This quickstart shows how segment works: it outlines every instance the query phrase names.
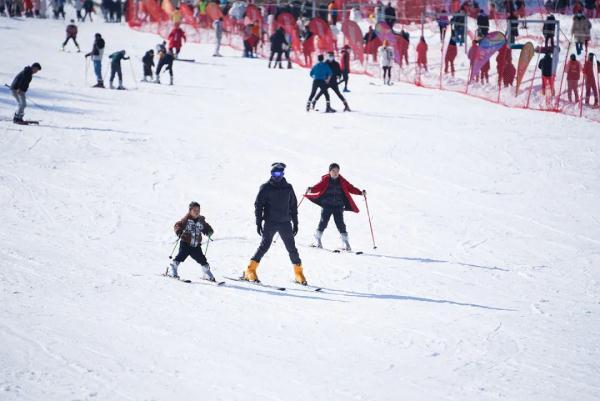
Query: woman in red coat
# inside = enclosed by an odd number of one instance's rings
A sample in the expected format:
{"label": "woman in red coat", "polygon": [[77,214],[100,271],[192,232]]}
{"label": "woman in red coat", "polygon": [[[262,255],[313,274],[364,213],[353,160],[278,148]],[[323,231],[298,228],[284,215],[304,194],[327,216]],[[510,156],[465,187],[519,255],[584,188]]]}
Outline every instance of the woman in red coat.
{"label": "woman in red coat", "polygon": [[175,49],[175,57],[177,58],[178,55],[182,46],[182,41],[187,41],[187,39],[184,31],[181,29],[179,24],[175,24],[175,26],[171,32],[168,36],[169,45],[168,46],[169,50]]}
{"label": "woman in red coat", "polygon": [[422,36],[416,48],[417,54],[417,65],[427,71],[427,54],[428,46],[425,41],[425,38]]}
{"label": "woman in red coat", "polygon": [[581,65],[579,61],[577,61],[575,54],[571,54],[570,59],[567,65],[567,78],[568,98],[571,103],[573,93],[574,95],[575,102],[579,102],[579,97],[578,90],[579,82],[581,75]]}
{"label": "woman in red coat", "polygon": [[319,183],[309,188],[305,197],[322,207],[321,218],[315,236],[317,247],[322,248],[321,238],[326,227],[332,215],[337,228],[340,233],[344,250],[351,251],[343,215],[344,210],[349,210],[358,214],[359,210],[352,198],[350,194],[361,195],[365,195],[366,191],[362,191],[352,185],[343,177],[339,174],[340,166],[336,163],[332,163],[329,167],[329,174],[324,175]]}

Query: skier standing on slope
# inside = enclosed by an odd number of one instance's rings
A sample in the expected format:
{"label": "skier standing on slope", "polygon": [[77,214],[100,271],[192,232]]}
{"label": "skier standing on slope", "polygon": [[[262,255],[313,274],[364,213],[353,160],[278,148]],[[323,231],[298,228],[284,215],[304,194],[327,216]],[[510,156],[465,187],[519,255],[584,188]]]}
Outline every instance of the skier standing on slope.
{"label": "skier standing on slope", "polygon": [[66,29],[66,38],[62,45],[62,49],[64,52],[66,44],[70,41],[68,40],[73,40],[77,48],[77,52],[80,52],[80,48],[79,45],[76,40],[78,29],[73,19],[71,19],[69,24]]}
{"label": "skier standing on slope", "polygon": [[170,85],[173,85],[173,64],[174,56],[172,48],[167,52],[162,48],[159,53],[159,60],[156,71],[156,77],[155,82],[160,84],[160,73],[163,66],[167,66],[165,69],[169,71],[170,77]]}
{"label": "skier standing on slope", "polygon": [[384,40],[382,46],[379,47],[377,53],[378,53],[379,63],[382,69],[383,81],[384,85],[391,85],[391,71],[394,59],[394,50],[389,44],[388,40]]}
{"label": "skier standing on slope", "polygon": [[203,279],[211,281],[215,281],[206,258],[201,249],[202,241],[202,233],[210,238],[214,232],[212,228],[206,221],[205,217],[200,214],[200,204],[192,200],[189,206],[189,211],[182,219],[175,223],[174,228],[176,234],[180,239],[179,251],[177,255],[170,264],[167,272],[167,276],[179,279],[178,271],[178,267],[181,262],[185,261],[188,256],[190,256],[201,265],[203,273]]}
{"label": "skier standing on slope", "polygon": [[41,65],[36,62],[30,66],[26,66],[14,79],[10,87],[13,96],[17,102],[17,108],[13,120],[14,124],[27,125],[27,122],[23,120],[25,108],[26,108],[26,94],[34,74],[41,70]]}
{"label": "skier standing on slope", "polygon": [[259,282],[256,271],[262,258],[270,248],[275,234],[279,234],[289,254],[290,259],[293,265],[296,283],[307,285],[303,270],[300,257],[293,238],[298,232],[297,200],[292,185],[287,182],[284,177],[285,163],[272,163],[271,170],[271,178],[261,186],[255,201],[255,213],[257,232],[262,238],[261,242],[244,273],[242,278],[248,281]]}
{"label": "skier standing on slope", "polygon": [[92,61],[93,61],[95,74],[97,79],[97,84],[93,87],[100,88],[104,88],[102,73],[102,58],[105,46],[105,42],[100,33],[96,33],[92,51],[86,54],[85,57],[91,57]]}
{"label": "skier standing on slope", "polygon": [[152,71],[152,67],[156,66],[155,65],[154,60],[154,51],[150,48],[145,54],[142,59],[143,65],[143,81],[146,82],[148,81],[148,77],[152,80],[153,75]]}
{"label": "skier standing on slope", "polygon": [[328,83],[332,76],[332,72],[330,68],[324,61],[324,57],[321,53],[318,57],[318,63],[314,66],[312,68],[309,75],[313,78],[313,82],[311,91],[306,107],[306,111],[310,111],[312,101],[316,94],[318,89],[321,89],[326,99],[326,113],[336,112],[330,106],[330,97],[328,91]]}
{"label": "skier standing on slope", "polygon": [[329,167],[329,173],[323,176],[320,182],[313,186],[308,188],[308,193],[304,196],[322,208],[321,217],[315,234],[316,246],[322,249],[322,244],[321,239],[331,217],[333,215],[336,226],[341,236],[343,248],[347,251],[351,251],[346,228],[343,216],[343,212],[346,210],[358,213],[359,209],[353,200],[350,194],[361,195],[366,195],[366,190],[360,190],[347,181],[344,177],[340,175],[340,166],[336,163],[332,163]]}
{"label": "skier standing on slope", "polygon": [[221,42],[224,30],[223,25],[223,17],[220,17],[214,21],[212,25],[214,30],[216,43],[215,46],[215,50],[213,56],[214,57],[221,57],[220,50]]}
{"label": "skier standing on slope", "polygon": [[344,86],[343,92],[350,92],[348,89],[348,83],[350,71],[350,45],[346,45],[342,48],[341,55],[342,53],[341,60],[341,67],[342,79]]}
{"label": "skier standing on slope", "polygon": [[182,41],[187,41],[185,33],[181,28],[179,23],[175,23],[175,25],[173,29],[168,36],[169,46],[168,45],[169,51],[175,50],[175,58],[177,58],[179,54],[180,50],[182,46]]}
{"label": "skier standing on slope", "polygon": [[121,90],[125,89],[122,84],[122,77],[121,60],[129,60],[130,58],[125,55],[127,51],[121,50],[111,54],[109,57],[111,60],[111,71],[109,84],[111,89],[114,89],[113,82],[116,74],[118,76],[119,84],[117,89]]}
{"label": "skier standing on slope", "polygon": [[[331,50],[328,54],[327,60],[324,62],[328,65],[332,72],[332,75],[328,83],[328,87],[333,91],[344,104],[344,112],[351,111],[345,98],[340,92],[338,84],[338,80],[342,75],[340,64],[335,60],[334,54]],[[314,110],[316,103],[320,97],[325,93],[322,89],[313,101],[311,105]]]}

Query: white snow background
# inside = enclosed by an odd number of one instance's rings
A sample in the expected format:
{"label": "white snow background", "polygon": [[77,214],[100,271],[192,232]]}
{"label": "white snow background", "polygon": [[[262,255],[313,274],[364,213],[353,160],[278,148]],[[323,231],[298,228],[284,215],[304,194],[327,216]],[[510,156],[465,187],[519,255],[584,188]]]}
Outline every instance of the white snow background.
{"label": "white snow background", "polygon": [[[91,49],[94,32],[102,32],[107,44],[106,54],[126,48],[138,81],[141,77],[141,55],[159,42],[159,37],[100,22],[79,24],[82,53],[60,52],[65,26],[64,21],[0,19],[0,79],[7,84],[26,65],[39,60],[43,68],[31,84],[26,118],[42,120],[41,127],[12,125],[14,100],[5,86],[0,95],[0,401],[126,400],[145,401],[224,400],[412,400],[417,401],[456,400],[591,401],[600,399],[600,272],[600,141],[597,123],[556,114],[510,109],[466,96],[400,84],[384,88],[376,79],[352,75],[348,100],[355,112],[331,115],[303,110],[311,83],[306,69],[268,70],[264,60],[244,60],[236,50],[224,49],[225,58],[212,58],[212,45],[186,44],[181,57],[196,58],[196,63],[175,62],[175,86],[135,83],[129,61],[122,64],[128,91],[93,90],[91,67],[86,82],[84,53]],[[320,293],[292,284],[293,268],[280,241],[273,246],[257,270],[263,282],[288,287],[285,293],[233,281],[221,288],[201,283],[186,284],[162,278],[175,237],[172,227],[195,199],[216,232],[207,254],[216,277],[240,275],[259,242],[254,225],[253,204],[259,185],[267,179],[271,162],[287,162],[286,176],[299,195],[316,183],[332,161],[341,164],[343,176],[367,192],[378,248],[373,250],[363,199],[356,198],[361,214],[345,213],[352,246],[366,255],[336,254],[309,248],[321,209],[306,200],[299,208],[300,232],[296,237],[308,281],[325,289]],[[181,266],[181,276],[198,281],[201,268],[190,259]],[[337,247],[340,240],[332,220],[324,238],[325,246]]]}

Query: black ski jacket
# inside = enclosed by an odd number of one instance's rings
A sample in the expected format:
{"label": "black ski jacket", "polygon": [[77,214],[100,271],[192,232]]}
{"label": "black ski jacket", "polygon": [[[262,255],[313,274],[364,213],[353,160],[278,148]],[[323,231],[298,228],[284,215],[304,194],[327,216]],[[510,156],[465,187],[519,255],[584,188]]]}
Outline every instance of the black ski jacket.
{"label": "black ski jacket", "polygon": [[551,57],[547,55],[539,62],[538,68],[542,70],[542,76],[547,77],[551,77],[553,74],[553,61]]}
{"label": "black ski jacket", "polygon": [[279,52],[283,51],[283,44],[288,45],[288,43],[285,37],[284,30],[280,28],[276,30],[276,31],[271,37],[270,39],[271,43],[271,51],[275,52]]}
{"label": "black ski jacket", "polygon": [[143,64],[149,66],[153,67],[155,64],[154,65],[154,60],[153,53],[149,53],[151,52],[149,50],[148,53],[147,51],[142,59]]}
{"label": "black ski jacket", "polygon": [[20,73],[16,75],[10,87],[11,90],[19,90],[23,92],[27,91],[33,75],[32,69],[30,66],[26,66]]}
{"label": "black ski jacket", "polygon": [[258,194],[255,201],[255,215],[257,225],[261,224],[264,219],[265,222],[280,223],[284,223],[292,221],[294,224],[298,224],[297,199],[292,186],[283,178],[280,182],[276,182],[271,179],[260,187]]}
{"label": "black ski jacket", "polygon": [[331,79],[330,84],[332,83],[337,84],[337,81],[340,76],[341,78],[341,73],[342,75],[340,64],[335,60],[331,61],[327,59],[326,63],[330,68],[332,72],[332,81]]}

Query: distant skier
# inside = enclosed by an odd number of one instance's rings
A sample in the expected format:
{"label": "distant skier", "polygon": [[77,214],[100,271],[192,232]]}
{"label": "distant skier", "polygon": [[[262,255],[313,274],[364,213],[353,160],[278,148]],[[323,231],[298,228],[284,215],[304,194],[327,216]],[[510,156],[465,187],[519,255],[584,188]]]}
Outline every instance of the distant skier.
{"label": "distant skier", "polygon": [[[598,107],[598,88],[595,75],[594,68],[594,60],[595,56],[594,53],[589,53],[588,58],[585,62],[582,69],[585,85],[585,101],[586,105],[590,105],[590,97],[593,96],[594,100],[594,107]],[[600,64],[596,66],[600,69]]]}
{"label": "distant skier", "polygon": [[579,101],[579,95],[578,91],[579,81],[581,76],[581,72],[582,68],[580,62],[576,58],[576,54],[571,54],[570,59],[568,63],[566,68],[567,72],[567,81],[568,99],[570,103],[573,99],[572,96],[573,93],[576,104]]}
{"label": "distant skier", "polygon": [[[331,77],[328,82],[328,86],[338,97],[342,101],[344,105],[344,111],[351,111],[345,98],[340,92],[338,84],[338,80],[342,74],[340,65],[335,59],[334,52],[329,52],[327,59],[325,62],[329,67],[332,72]],[[316,103],[320,97],[324,94],[324,90],[321,90],[312,102],[312,108],[314,109]]]}
{"label": "distant skier", "polygon": [[221,43],[222,37],[224,31],[223,24],[223,17],[220,17],[213,22],[213,27],[215,35],[216,42],[213,57],[221,57],[220,50]]}
{"label": "distant skier", "polygon": [[455,70],[454,61],[457,55],[457,47],[454,38],[450,38],[450,40],[447,48],[445,57],[444,62],[445,62],[444,73],[448,74],[449,66],[453,78],[455,75]]}
{"label": "distant skier", "polygon": [[76,40],[78,29],[73,19],[71,19],[69,24],[66,29],[66,38],[62,45],[62,49],[64,52],[66,44],[70,41],[68,40],[73,40],[77,48],[77,52],[80,52],[80,48],[79,45]]}
{"label": "distant skier", "polygon": [[256,271],[262,258],[270,248],[275,234],[279,234],[287,250],[294,269],[296,283],[307,285],[304,275],[300,257],[294,241],[294,237],[298,231],[297,199],[292,186],[284,178],[285,163],[272,163],[271,170],[271,176],[268,182],[261,185],[254,204],[257,232],[263,239],[243,274],[243,279],[255,282],[259,282]]}
{"label": "distant skier", "polygon": [[176,23],[173,29],[168,36],[169,46],[168,45],[169,51],[175,50],[175,58],[177,58],[179,54],[180,50],[182,46],[182,42],[187,40],[185,32],[183,31],[178,23]]}
{"label": "distant skier", "polygon": [[344,87],[343,92],[350,92],[348,89],[348,83],[350,71],[350,45],[345,45],[342,49],[341,53],[342,53],[340,66],[341,66],[342,81],[339,81],[344,83]]}
{"label": "distant skier", "polygon": [[30,66],[26,66],[20,73],[16,75],[10,87],[13,96],[17,102],[17,109],[14,116],[13,121],[15,124],[26,125],[29,123],[23,120],[25,109],[27,105],[26,100],[26,94],[32,79],[33,75],[41,70],[41,65],[36,62]]}
{"label": "distant skier", "polygon": [[154,60],[154,51],[150,48],[145,54],[142,59],[143,67],[143,82],[147,82],[149,76],[149,80],[152,80],[153,74],[152,69],[155,65]]}
{"label": "distant skier", "polygon": [[92,61],[93,61],[95,74],[97,79],[97,84],[93,87],[100,88],[104,88],[102,73],[102,58],[105,46],[105,42],[100,33],[96,33],[92,51],[86,54],[85,57],[91,57]]}
{"label": "distant skier", "polygon": [[94,12],[94,4],[93,0],[84,0],[83,5],[84,14],[81,22],[85,22],[86,19],[89,15],[90,22],[93,22],[92,15]]}
{"label": "distant skier", "polygon": [[288,43],[286,40],[284,29],[280,26],[270,38],[271,47],[271,51],[269,59],[268,68],[271,68],[271,63],[275,55],[277,55],[273,69],[278,67],[282,69],[282,58],[284,47],[288,45]]}
{"label": "distant skier", "polygon": [[427,62],[427,56],[428,46],[423,36],[421,36],[420,40],[416,47],[417,55],[417,67],[422,68],[426,71],[428,71]]}
{"label": "distant skier", "polygon": [[175,233],[180,239],[179,252],[168,267],[167,276],[179,279],[178,270],[179,264],[185,261],[188,256],[190,256],[201,265],[203,274],[203,280],[216,281],[211,271],[210,266],[201,248],[202,242],[202,234],[211,237],[213,233],[213,229],[206,221],[205,217],[200,214],[200,204],[192,200],[189,206],[189,211],[182,219],[175,223],[174,228]]}
{"label": "distant skier", "polygon": [[546,93],[549,88],[551,96],[555,96],[554,81],[553,65],[553,61],[551,56],[549,52],[547,52],[539,63],[538,66],[542,73],[542,85],[541,89],[542,93]]}
{"label": "distant skier", "polygon": [[160,84],[160,74],[163,67],[165,67],[165,70],[169,71],[170,77],[170,85],[173,85],[173,64],[174,58],[173,49],[171,49],[166,53],[162,48],[159,54],[159,60],[156,71],[156,77],[155,82]]}
{"label": "distant skier", "polygon": [[318,63],[311,68],[310,75],[313,79],[312,88],[305,110],[310,111],[312,101],[316,94],[318,89],[321,89],[326,99],[326,113],[336,112],[330,107],[330,97],[328,91],[328,83],[332,76],[332,72],[329,66],[324,61],[324,57],[321,53],[318,57]]}
{"label": "distant skier", "polygon": [[359,209],[353,200],[350,194],[361,195],[366,195],[366,191],[358,189],[348,182],[344,177],[340,175],[340,166],[336,163],[332,163],[329,167],[329,173],[322,176],[321,181],[315,185],[308,188],[308,193],[304,196],[322,208],[320,221],[317,229],[315,233],[316,246],[322,249],[322,236],[332,215],[337,228],[341,236],[342,244],[345,250],[351,251],[347,232],[342,213],[346,210],[358,213]]}
{"label": "distant skier", "polygon": [[389,40],[384,40],[382,46],[380,46],[377,52],[380,66],[382,70],[383,81],[384,85],[391,85],[391,73],[394,57],[394,50],[389,44]]}
{"label": "distant skier", "polygon": [[121,50],[111,54],[109,57],[111,60],[111,71],[109,84],[111,89],[114,89],[113,83],[115,76],[118,76],[119,84],[116,89],[121,90],[125,89],[122,84],[122,77],[121,60],[127,60],[131,59],[126,55],[126,50]]}

